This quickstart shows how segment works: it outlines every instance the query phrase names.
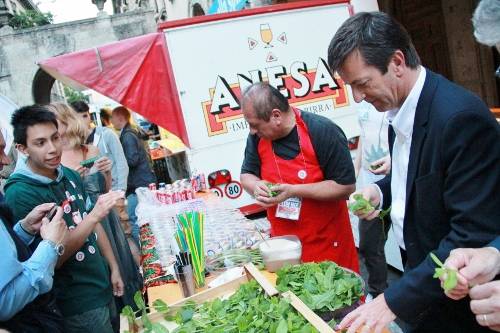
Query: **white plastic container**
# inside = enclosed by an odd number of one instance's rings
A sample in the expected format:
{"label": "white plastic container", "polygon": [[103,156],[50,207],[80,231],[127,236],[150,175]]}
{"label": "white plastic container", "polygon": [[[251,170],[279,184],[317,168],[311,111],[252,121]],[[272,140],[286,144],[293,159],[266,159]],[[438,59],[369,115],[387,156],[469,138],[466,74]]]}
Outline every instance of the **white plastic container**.
{"label": "white plastic container", "polygon": [[266,270],[270,272],[275,272],[287,263],[292,265],[301,263],[302,248],[301,243],[298,237],[294,235],[288,235],[286,236],[273,237],[259,243],[259,249],[262,255]]}

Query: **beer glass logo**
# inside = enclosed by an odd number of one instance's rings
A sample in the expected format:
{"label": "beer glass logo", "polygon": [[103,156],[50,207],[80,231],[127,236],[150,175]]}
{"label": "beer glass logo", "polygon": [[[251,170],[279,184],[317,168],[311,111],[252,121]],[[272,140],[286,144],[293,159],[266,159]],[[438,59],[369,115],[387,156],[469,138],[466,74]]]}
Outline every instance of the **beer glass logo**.
{"label": "beer glass logo", "polygon": [[263,42],[266,43],[265,48],[273,47],[273,45],[271,43],[273,36],[271,28],[270,28],[269,24],[261,24],[260,27],[260,35]]}
{"label": "beer glass logo", "polygon": [[[264,49],[279,46],[279,43],[286,45],[288,42],[287,36],[285,32],[278,34],[276,39],[271,28],[268,23],[261,23],[260,26],[260,38],[262,42]],[[248,45],[249,50],[253,50],[257,48],[261,43],[256,39],[251,37],[247,37]],[[268,50],[266,58],[266,62],[274,62],[278,60],[278,59],[274,53]],[[274,38],[275,44],[271,44]],[[275,43],[279,42],[278,45]]]}

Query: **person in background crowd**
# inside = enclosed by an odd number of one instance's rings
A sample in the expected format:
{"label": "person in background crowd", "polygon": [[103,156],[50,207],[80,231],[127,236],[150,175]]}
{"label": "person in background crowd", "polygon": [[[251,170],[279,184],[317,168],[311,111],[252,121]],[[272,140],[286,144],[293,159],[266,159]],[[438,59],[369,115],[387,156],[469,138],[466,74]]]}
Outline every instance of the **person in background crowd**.
{"label": "person in background crowd", "polygon": [[[241,174],[241,181],[245,190],[253,195],[259,205],[267,208],[267,216],[271,223],[271,236],[292,235],[298,236],[302,244],[302,258],[304,262],[331,260],[342,266],[359,272],[359,265],[346,203],[349,194],[354,190],[355,176],[346,138],[341,129],[327,118],[290,107],[286,98],[275,88],[266,83],[255,83],[244,92],[241,102],[243,114],[250,127]],[[268,189],[269,182],[275,185]]]}
{"label": "person in background crowd", "polygon": [[[500,332],[500,281],[499,277],[500,271],[500,237],[498,237],[486,247],[477,249],[463,248],[452,250],[444,266],[458,271],[458,283],[456,287],[445,294],[453,300],[462,299],[468,295],[471,299],[470,306],[472,311],[476,316],[476,320],[480,325],[488,327],[492,330]],[[497,51],[500,52],[500,2],[496,0],[481,0],[475,11],[473,17],[474,34],[478,42],[490,46],[496,46]],[[496,70],[495,75],[500,76],[500,67]]]}
{"label": "person in background crowd", "polygon": [[107,108],[101,108],[100,111],[99,116],[101,120],[103,127],[106,127],[112,129],[111,118],[111,110],[110,110]]}
{"label": "person in background crowd", "polygon": [[380,112],[386,112],[391,125],[389,129],[389,143],[392,161],[391,173],[383,179],[358,191],[377,208],[365,213],[355,212],[361,219],[370,220],[378,216],[381,207],[385,209],[391,206],[391,219],[405,264],[404,275],[371,302],[363,305],[346,316],[337,328],[353,333],[364,325],[378,333],[397,316],[409,324],[411,332],[482,332],[487,330],[477,324],[467,301],[451,301],[443,293],[438,280],[433,278],[435,266],[428,253],[434,252],[443,262],[451,250],[458,247],[479,247],[488,244],[500,233],[498,217],[500,178],[500,127],[485,104],[471,93],[421,66],[419,57],[406,30],[385,12],[357,13],[344,22],[331,41],[328,52],[328,61],[332,71],[337,71],[345,83],[350,84],[356,102],[367,101]]}
{"label": "person in background crowd", "polygon": [[[356,157],[354,163],[355,170],[357,177],[356,188],[362,188],[383,178],[390,170],[390,159],[387,139],[388,131],[388,124],[384,113],[377,112],[374,107],[364,101],[357,106],[358,112],[358,119],[361,130]],[[368,292],[367,301],[369,301],[383,292],[387,287],[387,268],[384,247],[390,225],[389,219],[385,218],[383,223],[378,217],[371,221],[360,220],[358,224],[359,236],[359,254],[364,263],[368,273]]]}
{"label": "person in background crowd", "polygon": [[[6,328],[15,332],[30,332],[63,333],[62,318],[61,313],[55,304],[55,297],[52,289],[54,270],[58,257],[64,249],[62,245],[67,229],[62,216],[62,209],[58,208],[56,213],[50,222],[45,216],[54,206],[54,203],[45,203],[37,206],[28,213],[25,218],[16,223],[13,218],[11,210],[4,203],[0,203],[0,252],[2,256],[0,263],[0,322],[0,328]],[[5,154],[5,141],[0,131],[0,169],[11,162]],[[42,240],[33,252],[28,246],[33,241],[35,233],[40,233]]]}
{"label": "person in background crowd", "polygon": [[[97,147],[102,155],[107,157],[112,161],[111,178],[112,178],[111,189],[115,191],[120,190],[126,192],[127,188],[127,181],[129,169],[125,155],[122,146],[118,137],[112,129],[100,126],[93,127],[88,105],[83,101],[78,101],[71,104],[75,111],[89,131],[88,137],[86,139],[85,144]],[[125,199],[118,201],[116,207],[122,226],[123,230],[129,241],[129,247],[133,254],[137,267],[139,264],[140,256],[138,248],[132,238],[132,232],[125,202]]]}
{"label": "person in background crowd", "polygon": [[[65,250],[58,259],[54,281],[57,303],[64,317],[64,333],[81,332],[113,332],[110,321],[109,310],[112,295],[108,270],[98,245],[95,229],[102,229],[99,223],[107,216],[118,200],[123,197],[123,192],[112,191],[99,197],[93,208],[84,188],[78,173],[61,165],[62,144],[55,115],[44,106],[34,105],[20,108],[12,114],[12,125],[14,129],[14,140],[19,153],[25,156],[19,159],[15,170],[5,185],[6,202],[13,211],[14,219],[18,220],[25,216],[36,206],[43,203],[54,202],[63,208],[63,217],[70,231],[63,242]],[[39,234],[30,246],[33,250],[39,243],[41,239]],[[108,239],[101,231],[98,237]]]}
{"label": "person in background crowd", "polygon": [[127,190],[126,192],[128,204],[128,213],[132,228],[132,234],[135,240],[139,243],[139,227],[137,223],[137,217],[135,211],[137,204],[137,197],[135,190],[139,187],[146,187],[151,183],[156,182],[155,176],[151,168],[148,158],[148,153],[145,149],[141,139],[136,131],[131,127],[130,122],[131,115],[129,110],[122,106],[113,109],[111,121],[114,127],[120,131],[120,139],[127,161],[129,168],[129,173],[127,181]]}

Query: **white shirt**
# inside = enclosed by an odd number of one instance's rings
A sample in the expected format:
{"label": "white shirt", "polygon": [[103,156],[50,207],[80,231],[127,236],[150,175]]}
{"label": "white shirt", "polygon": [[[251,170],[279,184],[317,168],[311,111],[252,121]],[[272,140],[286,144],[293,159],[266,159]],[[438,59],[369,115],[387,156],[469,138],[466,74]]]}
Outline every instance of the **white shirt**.
{"label": "white shirt", "polygon": [[392,199],[390,216],[391,217],[396,240],[399,246],[406,250],[403,234],[403,228],[405,213],[407,179],[409,159],[416,108],[424,85],[426,74],[425,68],[420,66],[420,72],[418,78],[406,99],[399,109],[388,111],[387,119],[392,126],[396,134],[392,154],[392,164],[391,189]]}

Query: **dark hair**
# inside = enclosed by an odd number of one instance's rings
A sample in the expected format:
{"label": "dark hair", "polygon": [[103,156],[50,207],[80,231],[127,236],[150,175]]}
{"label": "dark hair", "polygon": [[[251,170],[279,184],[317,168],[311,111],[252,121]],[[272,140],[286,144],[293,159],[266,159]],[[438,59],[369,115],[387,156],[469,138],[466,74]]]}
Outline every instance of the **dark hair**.
{"label": "dark hair", "polygon": [[32,126],[49,123],[53,124],[58,129],[58,125],[56,115],[48,110],[46,106],[40,105],[32,105],[30,106],[25,106],[18,109],[12,114],[11,120],[11,124],[13,127],[14,142],[19,144],[26,145],[27,139],[27,129]]}
{"label": "dark hair", "polygon": [[104,120],[108,122],[110,122],[110,113],[111,111],[107,109],[101,108],[99,114],[101,119],[101,123]]}
{"label": "dark hair", "polygon": [[348,56],[354,51],[359,50],[367,65],[373,66],[379,69],[382,74],[386,73],[391,58],[398,49],[404,54],[406,66],[415,69],[420,65],[420,59],[408,33],[403,26],[387,14],[379,12],[361,12],[351,17],[342,24],[331,41],[328,50],[328,63],[332,72],[338,70],[342,65]]}
{"label": "dark hair", "polygon": [[131,116],[130,112],[126,107],[122,106],[118,106],[113,109],[112,113],[115,113],[123,116],[129,121]]}
{"label": "dark hair", "polygon": [[71,107],[78,113],[84,113],[89,112],[89,107],[87,103],[83,101],[79,100],[81,101],[77,101],[70,103]]}
{"label": "dark hair", "polygon": [[242,105],[248,101],[252,103],[252,106],[257,118],[269,122],[273,109],[278,109],[285,113],[289,111],[289,105],[288,100],[280,91],[269,84],[264,82],[259,82],[251,85],[243,92],[242,99]]}

